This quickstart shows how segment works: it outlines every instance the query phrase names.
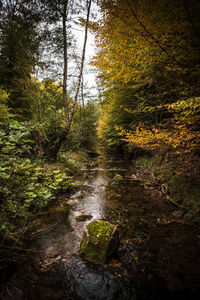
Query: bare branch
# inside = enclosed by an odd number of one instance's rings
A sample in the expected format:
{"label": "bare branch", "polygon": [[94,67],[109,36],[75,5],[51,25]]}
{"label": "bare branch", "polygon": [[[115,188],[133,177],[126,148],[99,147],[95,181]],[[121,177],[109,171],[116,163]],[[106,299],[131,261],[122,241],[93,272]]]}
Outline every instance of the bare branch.
{"label": "bare branch", "polygon": [[169,53],[151,33],[145,26],[138,17],[133,9],[133,8],[129,2],[129,0],[126,0],[126,2],[128,5],[132,14],[136,20],[143,29],[147,34],[154,42],[162,51],[163,52],[173,61],[179,66],[183,67],[183,65],[177,61],[177,59],[173,56],[169,54]]}

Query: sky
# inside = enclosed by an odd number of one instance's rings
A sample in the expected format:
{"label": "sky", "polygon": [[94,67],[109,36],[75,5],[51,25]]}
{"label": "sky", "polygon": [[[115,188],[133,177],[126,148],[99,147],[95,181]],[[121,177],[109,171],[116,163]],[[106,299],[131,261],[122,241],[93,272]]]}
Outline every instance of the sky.
{"label": "sky", "polygon": [[[94,35],[89,31],[88,30],[88,35],[86,48],[86,52],[84,70],[84,80],[88,87],[89,87],[90,93],[94,96],[98,95],[97,94],[97,89],[96,80],[97,70],[96,68],[89,65],[89,62],[91,62],[96,52],[95,39]],[[85,29],[75,24],[73,24],[72,28],[72,32],[76,38],[79,52],[81,53],[82,51],[84,39],[84,31]],[[97,18],[100,18],[100,15],[98,7],[95,3],[92,3],[91,9],[91,13],[96,15]]]}
{"label": "sky", "polygon": [[[83,93],[87,95],[85,98],[85,102],[91,98],[97,98],[98,92],[96,81],[97,69],[88,64],[92,61],[96,51],[95,40],[94,36],[88,29],[88,35],[86,47],[85,60],[83,74],[85,91]],[[51,46],[51,40],[49,47],[46,43],[45,45],[44,55],[43,59],[47,62],[48,68],[44,70],[39,70],[37,76],[41,80],[48,78],[52,78],[56,81],[62,81],[63,71],[63,57],[62,50],[55,50]],[[75,53],[81,57],[84,42],[85,32],[85,28],[81,27],[78,23],[78,19],[81,17],[86,19],[87,10],[83,14],[79,15],[75,15],[72,22],[70,23],[71,27],[71,32],[74,37],[76,41]],[[77,79],[79,72],[77,68],[77,63],[73,60],[69,58],[69,68],[68,73],[69,77],[68,86],[68,90],[72,97],[76,89]],[[96,19],[101,18],[98,7],[95,3],[92,3],[91,8],[91,12],[92,16],[96,15]],[[54,29],[57,28],[52,25],[51,31],[54,36]],[[57,26],[62,26],[62,22],[60,25],[58,22]],[[73,50],[71,49],[69,54],[72,54]],[[91,16],[89,20],[94,19]],[[80,66],[80,59],[79,64]]]}

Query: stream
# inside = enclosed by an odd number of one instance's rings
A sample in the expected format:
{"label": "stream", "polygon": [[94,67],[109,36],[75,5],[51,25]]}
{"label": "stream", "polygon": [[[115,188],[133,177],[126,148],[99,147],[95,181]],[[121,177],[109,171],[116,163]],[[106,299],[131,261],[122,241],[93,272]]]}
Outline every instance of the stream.
{"label": "stream", "polygon": [[[135,175],[136,170],[131,162],[127,161],[116,155],[105,153],[103,149],[99,149],[99,155],[91,160],[82,170],[79,180],[83,183],[79,188],[67,195],[59,195],[56,201],[51,205],[47,211],[41,212],[34,223],[30,234],[16,259],[16,262],[12,262],[3,278],[0,291],[0,299],[5,300],[36,300],[59,299],[82,300],[121,300],[192,299],[200,299],[200,263],[199,246],[196,228],[184,219],[181,212],[165,201],[161,192],[151,187],[145,188]],[[120,246],[117,252],[106,265],[99,266],[84,261],[79,254],[79,248],[85,226],[93,219],[104,219],[114,224],[118,224],[120,236]],[[76,217],[88,215],[84,221]]]}

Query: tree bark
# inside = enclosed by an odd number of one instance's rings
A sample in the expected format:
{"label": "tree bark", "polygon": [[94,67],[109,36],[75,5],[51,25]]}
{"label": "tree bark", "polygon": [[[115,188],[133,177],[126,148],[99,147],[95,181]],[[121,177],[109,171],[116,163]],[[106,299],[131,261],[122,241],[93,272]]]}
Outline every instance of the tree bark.
{"label": "tree bark", "polygon": [[67,94],[67,86],[68,68],[68,54],[67,35],[67,30],[66,28],[67,24],[68,6],[68,0],[66,0],[65,2],[64,0],[63,13],[63,57],[64,61],[63,80],[63,104],[64,106],[65,120],[67,124],[69,117],[68,107]]}
{"label": "tree bark", "polygon": [[85,105],[84,100],[84,78],[82,74],[81,87],[81,98],[83,109]]}

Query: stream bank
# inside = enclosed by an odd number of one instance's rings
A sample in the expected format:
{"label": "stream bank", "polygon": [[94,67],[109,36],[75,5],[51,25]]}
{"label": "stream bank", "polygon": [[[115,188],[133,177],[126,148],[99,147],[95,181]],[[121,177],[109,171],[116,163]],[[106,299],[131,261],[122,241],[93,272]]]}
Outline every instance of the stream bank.
{"label": "stream bank", "polygon": [[[113,299],[135,299],[140,300],[153,299],[199,299],[200,294],[199,279],[200,272],[199,247],[196,237],[196,226],[186,222],[174,207],[165,202],[163,197],[159,191],[146,189],[135,176],[137,171],[129,162],[116,155],[106,154],[102,148],[98,157],[92,159],[90,163],[83,168],[79,179],[84,183],[75,193],[59,196],[56,202],[47,211],[40,214],[33,227],[30,235],[23,250],[19,251],[16,262],[12,264],[2,278],[1,290],[0,294],[2,299],[8,300],[17,299],[41,300],[46,299],[97,299],[102,300]],[[101,266],[94,265],[83,261],[79,253],[79,247],[85,225],[91,221],[79,218],[83,215],[91,216],[91,220],[98,219],[105,219],[114,224],[118,224],[121,244],[119,250],[107,265]]]}

